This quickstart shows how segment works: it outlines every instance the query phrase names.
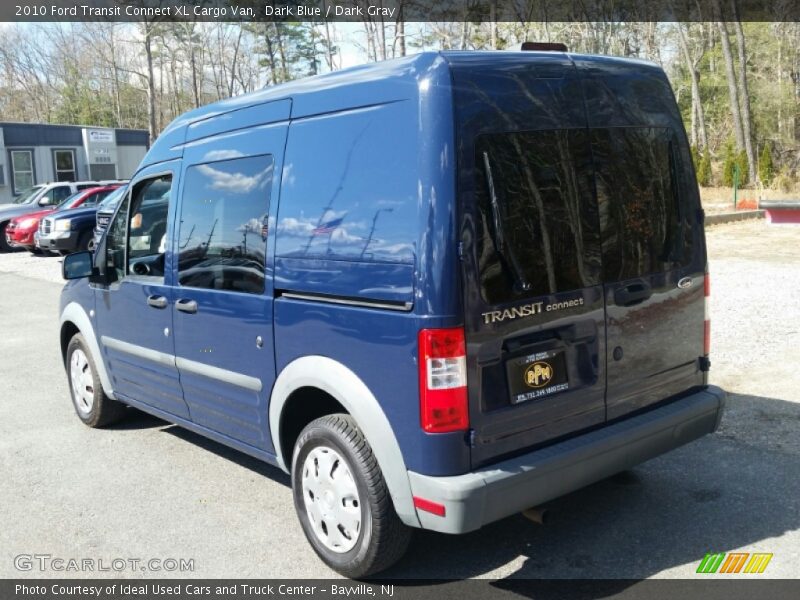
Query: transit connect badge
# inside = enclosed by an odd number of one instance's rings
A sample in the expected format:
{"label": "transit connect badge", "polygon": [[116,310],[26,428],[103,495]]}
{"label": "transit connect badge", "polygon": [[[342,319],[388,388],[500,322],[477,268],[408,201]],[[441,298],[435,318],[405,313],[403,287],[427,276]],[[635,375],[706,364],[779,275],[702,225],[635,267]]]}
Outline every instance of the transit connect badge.
{"label": "transit connect badge", "polygon": [[521,317],[528,317],[547,312],[551,312],[585,305],[584,304],[584,297],[579,297],[570,300],[554,302],[549,304],[542,302],[529,303],[502,310],[495,310],[482,313],[485,325],[491,324],[508,320],[512,320]]}

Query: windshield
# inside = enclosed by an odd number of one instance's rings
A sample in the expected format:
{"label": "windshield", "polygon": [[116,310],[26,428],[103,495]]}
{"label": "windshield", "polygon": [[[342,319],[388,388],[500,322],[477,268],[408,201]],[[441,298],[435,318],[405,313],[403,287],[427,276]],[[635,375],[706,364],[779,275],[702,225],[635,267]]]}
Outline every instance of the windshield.
{"label": "windshield", "polygon": [[98,206],[98,210],[109,211],[113,211],[126,190],[128,186],[124,186],[115,190],[108,195]]}
{"label": "windshield", "polygon": [[24,204],[29,203],[36,194],[42,190],[43,186],[35,186],[25,190],[16,198],[13,201],[14,204]]}
{"label": "windshield", "polygon": [[69,196],[57,205],[56,209],[65,209],[74,208],[73,204],[83,195],[84,191],[79,191]]}

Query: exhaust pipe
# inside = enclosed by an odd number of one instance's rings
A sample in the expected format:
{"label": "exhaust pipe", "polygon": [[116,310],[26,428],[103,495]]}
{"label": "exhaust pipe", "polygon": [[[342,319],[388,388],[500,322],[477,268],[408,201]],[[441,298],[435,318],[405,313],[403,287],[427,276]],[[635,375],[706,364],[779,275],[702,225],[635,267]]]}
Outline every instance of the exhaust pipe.
{"label": "exhaust pipe", "polygon": [[542,525],[546,524],[548,517],[548,513],[547,509],[543,508],[535,507],[530,507],[532,508],[525,509],[522,513],[526,518],[533,522],[537,524]]}

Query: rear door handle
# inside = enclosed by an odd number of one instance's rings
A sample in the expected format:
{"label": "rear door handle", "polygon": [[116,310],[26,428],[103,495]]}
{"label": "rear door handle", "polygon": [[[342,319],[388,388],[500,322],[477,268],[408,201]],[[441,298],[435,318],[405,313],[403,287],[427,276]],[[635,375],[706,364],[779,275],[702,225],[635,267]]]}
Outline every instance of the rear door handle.
{"label": "rear door handle", "polygon": [[160,309],[166,308],[168,303],[166,297],[162,296],[154,295],[150,295],[147,299],[147,304],[152,307]]}
{"label": "rear door handle", "polygon": [[615,304],[619,306],[632,306],[640,303],[652,296],[652,289],[646,282],[635,282],[626,286],[616,290],[614,296]]}
{"label": "rear door handle", "polygon": [[198,308],[197,302],[193,300],[185,299],[181,299],[176,302],[175,306],[178,310],[185,313],[193,314],[197,312]]}

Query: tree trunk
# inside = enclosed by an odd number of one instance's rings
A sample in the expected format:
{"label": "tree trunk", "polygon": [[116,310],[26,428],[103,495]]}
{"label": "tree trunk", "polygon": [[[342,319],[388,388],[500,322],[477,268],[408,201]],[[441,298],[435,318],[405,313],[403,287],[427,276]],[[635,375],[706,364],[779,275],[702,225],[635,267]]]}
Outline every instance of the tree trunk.
{"label": "tree trunk", "polygon": [[733,59],[727,27],[724,22],[718,21],[717,25],[720,35],[726,70],[731,110],[735,135],[737,150],[741,151],[745,147],[744,134],[742,124],[736,77]]}
{"label": "tree trunk", "polygon": [[281,24],[277,23],[274,23],[278,51],[278,55],[280,59],[281,75],[281,82],[285,82],[289,80],[289,74],[286,53],[285,45],[281,29]]}
{"label": "tree trunk", "polygon": [[155,96],[155,87],[153,61],[152,46],[152,25],[145,21],[144,24],[144,41],[147,69],[147,88],[148,110],[148,128],[150,143],[152,145],[156,138],[156,119]]}
{"label": "tree trunk", "polygon": [[704,111],[700,94],[698,64],[699,60],[693,60],[689,49],[687,36],[682,23],[678,23],[679,40],[686,67],[689,72],[691,81],[692,107],[692,144],[699,145],[706,149],[708,145]]}
{"label": "tree trunk", "polygon": [[[234,92],[235,76],[243,32],[243,28],[240,26],[236,44],[235,43],[234,52],[231,68],[231,73],[228,88],[228,97],[232,97]],[[224,64],[225,58],[223,52],[219,55]]]}
{"label": "tree trunk", "polygon": [[404,57],[407,55],[404,18],[403,9],[403,3],[400,1],[398,19],[396,25],[396,31],[395,36],[399,46],[399,56]]}
{"label": "tree trunk", "polygon": [[271,82],[273,86],[279,83],[276,57],[276,53],[269,30],[270,25],[268,23],[265,27],[264,32],[265,47],[267,52],[267,59],[270,72]]}
{"label": "tree trunk", "polygon": [[190,38],[190,62],[192,78],[192,86],[194,101],[194,107],[197,108],[200,106],[200,100],[197,76],[197,71],[196,50],[193,39]]}
{"label": "tree trunk", "polygon": [[[739,61],[739,93],[741,104],[741,114],[745,149],[748,161],[749,181],[756,182],[756,162],[752,144],[751,111],[748,86],[747,81],[746,51],[744,34],[741,22],[737,20],[733,23],[736,35]],[[734,11],[736,10],[734,0]]]}
{"label": "tree trunk", "polygon": [[492,0],[490,7],[490,32],[491,50],[497,50],[497,27],[496,16],[497,4],[496,0]]}

